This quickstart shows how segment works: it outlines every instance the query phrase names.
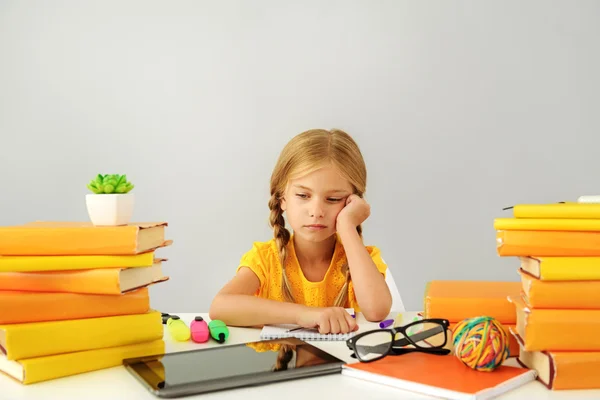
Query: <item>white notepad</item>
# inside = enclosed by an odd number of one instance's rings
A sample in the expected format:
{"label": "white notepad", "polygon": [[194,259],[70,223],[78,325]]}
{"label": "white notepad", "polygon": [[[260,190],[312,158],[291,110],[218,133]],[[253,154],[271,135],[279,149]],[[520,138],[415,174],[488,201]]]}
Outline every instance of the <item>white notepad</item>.
{"label": "white notepad", "polygon": [[[279,325],[270,325],[264,326],[259,337],[263,340],[267,340],[287,338],[295,338],[308,341],[308,340],[321,341],[341,341],[346,340],[356,335],[356,331],[354,332],[343,334],[344,333],[334,334],[332,333],[328,334],[320,334],[317,329],[300,329],[289,332],[289,331],[300,327],[298,325],[290,324],[283,324]],[[351,315],[355,315],[355,312],[353,308],[346,308],[346,311]]]}
{"label": "white notepad", "polygon": [[267,326],[264,326],[259,337],[264,340],[287,338],[295,338],[308,341],[312,340],[315,341],[341,341],[346,340],[354,336],[357,331],[344,334],[345,333],[338,333],[320,334],[318,330],[306,329],[302,329],[289,332],[289,330],[300,327],[297,325],[271,325]]}

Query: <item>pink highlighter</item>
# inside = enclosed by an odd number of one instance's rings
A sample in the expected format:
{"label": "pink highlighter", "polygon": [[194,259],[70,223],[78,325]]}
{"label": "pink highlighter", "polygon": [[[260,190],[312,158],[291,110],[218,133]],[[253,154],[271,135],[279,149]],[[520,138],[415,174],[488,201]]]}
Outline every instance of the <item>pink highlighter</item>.
{"label": "pink highlighter", "polygon": [[201,316],[196,316],[194,320],[190,323],[191,337],[192,341],[199,343],[203,343],[209,340],[209,331],[208,326]]}

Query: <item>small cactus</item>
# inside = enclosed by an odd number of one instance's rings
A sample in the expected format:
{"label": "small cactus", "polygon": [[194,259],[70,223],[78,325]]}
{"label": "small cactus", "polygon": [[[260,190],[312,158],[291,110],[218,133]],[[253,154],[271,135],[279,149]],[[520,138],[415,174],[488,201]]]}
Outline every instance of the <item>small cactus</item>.
{"label": "small cactus", "polygon": [[127,193],[133,189],[134,185],[127,181],[126,175],[112,174],[98,174],[95,179],[91,180],[87,185],[87,188],[96,194],[122,194]]}

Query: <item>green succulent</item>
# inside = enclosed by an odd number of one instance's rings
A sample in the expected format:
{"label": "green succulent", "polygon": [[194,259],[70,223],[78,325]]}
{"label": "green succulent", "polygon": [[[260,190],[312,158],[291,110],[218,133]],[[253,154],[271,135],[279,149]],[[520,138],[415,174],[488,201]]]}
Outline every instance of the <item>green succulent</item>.
{"label": "green succulent", "polygon": [[98,174],[95,179],[91,180],[86,187],[96,194],[122,194],[127,193],[133,189],[134,185],[127,181],[126,175],[112,174]]}

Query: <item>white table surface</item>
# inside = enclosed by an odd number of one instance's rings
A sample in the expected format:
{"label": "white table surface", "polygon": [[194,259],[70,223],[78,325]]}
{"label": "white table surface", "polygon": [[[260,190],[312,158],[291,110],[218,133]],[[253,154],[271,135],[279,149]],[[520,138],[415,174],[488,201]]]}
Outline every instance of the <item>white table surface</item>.
{"label": "white table surface", "polygon": [[[0,373],[0,400],[57,399],[64,400],[77,399],[93,400],[98,399],[154,400],[159,399],[148,391],[122,366],[26,385]],[[337,374],[320,377],[300,379],[254,387],[235,389],[199,395],[183,397],[182,399],[199,399],[212,400],[229,399],[262,400],[266,399],[305,400],[309,398],[328,399],[435,399],[431,397],[418,394]],[[600,390],[550,391],[536,380],[496,398],[502,400],[542,399],[563,400],[600,399]],[[165,340],[167,352],[172,352],[242,343],[259,340],[260,329],[230,327],[230,335],[226,344],[217,344],[213,339],[200,345],[191,341],[181,343],[173,341],[165,327]],[[316,346],[347,362],[358,362],[350,357],[350,352],[343,341],[335,342],[311,342]],[[375,328],[376,324],[367,322],[358,314],[359,332]],[[201,315],[208,321],[207,313],[193,314],[177,314],[189,325],[196,315]],[[416,313],[406,312],[404,321],[411,319]],[[506,365],[516,365],[515,359],[508,359]]]}

